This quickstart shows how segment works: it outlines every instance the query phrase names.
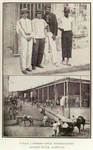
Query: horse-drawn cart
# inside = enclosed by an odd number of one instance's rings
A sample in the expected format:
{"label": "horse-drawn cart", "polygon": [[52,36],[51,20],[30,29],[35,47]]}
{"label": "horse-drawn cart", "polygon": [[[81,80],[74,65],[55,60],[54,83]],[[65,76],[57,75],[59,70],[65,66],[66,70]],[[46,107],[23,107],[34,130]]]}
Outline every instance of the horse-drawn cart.
{"label": "horse-drawn cart", "polygon": [[74,127],[73,126],[69,126],[65,128],[66,127],[63,127],[59,126],[59,134],[62,135],[67,135],[72,134],[72,133],[74,129]]}
{"label": "horse-drawn cart", "polygon": [[68,126],[66,128],[59,126],[59,132],[64,135],[65,133],[65,135],[73,132],[75,125],[78,129],[80,134],[81,125],[83,125],[83,130],[84,128],[84,126],[86,121],[82,116],[78,116],[78,117],[75,122],[69,121],[66,122],[66,123]]}

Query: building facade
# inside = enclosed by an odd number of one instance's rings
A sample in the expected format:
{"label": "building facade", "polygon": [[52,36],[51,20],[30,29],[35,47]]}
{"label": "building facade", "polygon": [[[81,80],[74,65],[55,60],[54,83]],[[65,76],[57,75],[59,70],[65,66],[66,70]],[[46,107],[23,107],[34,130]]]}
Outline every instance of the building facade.
{"label": "building facade", "polygon": [[3,84],[4,82],[3,87],[3,95],[4,99],[8,99],[9,97],[9,76],[3,76]]}
{"label": "building facade", "polygon": [[64,78],[66,79],[57,80],[53,82],[39,86],[38,86],[34,88],[23,91],[19,91],[19,96],[22,100],[24,98],[34,102],[35,101],[40,101],[38,102],[45,104],[43,103],[47,102],[51,103],[51,101],[56,105],[60,105],[60,97],[65,96],[66,96],[65,103],[65,107],[83,107],[89,107],[90,105],[90,81],[88,80],[77,79],[71,78]]}

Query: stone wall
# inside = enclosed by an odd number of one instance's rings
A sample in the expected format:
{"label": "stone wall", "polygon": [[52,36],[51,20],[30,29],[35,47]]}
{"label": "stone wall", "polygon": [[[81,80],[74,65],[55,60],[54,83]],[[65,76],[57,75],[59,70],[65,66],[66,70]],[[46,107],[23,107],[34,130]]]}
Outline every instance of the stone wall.
{"label": "stone wall", "polygon": [[4,99],[7,99],[9,95],[9,76],[4,76],[3,79],[3,95]]}
{"label": "stone wall", "polygon": [[4,3],[3,6],[3,47],[4,55],[7,56],[5,55],[10,55],[14,49],[14,45],[15,47],[14,43],[15,37],[14,39],[15,35],[15,27],[16,21],[18,17],[18,13],[17,10],[18,8],[16,3]]}
{"label": "stone wall", "polygon": [[[84,48],[89,47],[90,43],[90,4],[87,4],[87,8],[85,11],[84,7],[82,7],[77,3],[78,4],[73,3],[75,4],[69,4],[70,10],[71,11],[70,16],[72,16],[74,21],[74,25],[73,32],[74,36],[73,37],[72,48],[75,49],[80,49]],[[63,11],[64,9],[65,4],[58,3],[60,4],[52,4],[52,12],[55,13],[58,21],[59,23],[59,18],[63,17],[64,13]],[[62,50],[61,43],[61,33],[58,29],[58,35],[56,39],[57,50],[59,51]]]}

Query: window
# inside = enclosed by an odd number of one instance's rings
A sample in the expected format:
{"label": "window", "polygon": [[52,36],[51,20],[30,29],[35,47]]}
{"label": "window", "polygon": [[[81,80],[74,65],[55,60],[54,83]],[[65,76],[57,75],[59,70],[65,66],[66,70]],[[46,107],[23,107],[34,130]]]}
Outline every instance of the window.
{"label": "window", "polygon": [[[19,18],[21,18],[20,12],[22,8],[26,8],[27,7],[29,11],[28,18],[32,20],[34,17],[35,19],[36,10],[38,9],[42,9],[43,10],[43,14],[45,14],[45,5],[47,4],[43,3],[20,3],[19,6]],[[50,3],[50,5],[51,5],[51,4]]]}

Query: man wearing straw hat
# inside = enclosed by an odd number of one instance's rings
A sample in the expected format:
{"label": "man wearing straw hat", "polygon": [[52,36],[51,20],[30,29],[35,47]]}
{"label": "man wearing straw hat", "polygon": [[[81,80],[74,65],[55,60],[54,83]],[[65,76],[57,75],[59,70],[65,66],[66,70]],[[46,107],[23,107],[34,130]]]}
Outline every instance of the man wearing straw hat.
{"label": "man wearing straw hat", "polygon": [[35,41],[33,45],[32,60],[32,69],[34,70],[37,68],[35,67],[43,68],[43,66],[41,66],[42,61],[44,52],[45,42],[45,29],[47,25],[47,24],[43,18],[42,20],[42,10],[40,9],[39,8],[36,12],[36,18],[32,20],[32,29],[34,33],[34,37],[36,41],[36,43]]}
{"label": "man wearing straw hat", "polygon": [[[69,58],[73,57],[71,56],[72,46],[72,35],[73,37],[72,31],[73,25],[73,21],[72,17],[69,16],[70,10],[71,9],[67,6],[65,7],[64,8],[64,17],[60,18],[60,21],[58,27],[59,25],[59,30],[62,31],[61,41],[62,47],[62,64],[64,64],[70,66],[71,66],[70,61],[69,63]],[[66,61],[65,63],[65,58],[67,58]]]}
{"label": "man wearing straw hat", "polygon": [[23,74],[27,74],[27,71],[29,71],[30,73],[31,69],[31,61],[32,51],[33,35],[31,27],[31,20],[27,18],[28,16],[28,10],[27,8],[23,8],[22,10],[21,8],[21,13],[22,17],[21,19],[17,21],[16,28],[18,36],[19,51],[20,55],[20,61],[21,69]]}

